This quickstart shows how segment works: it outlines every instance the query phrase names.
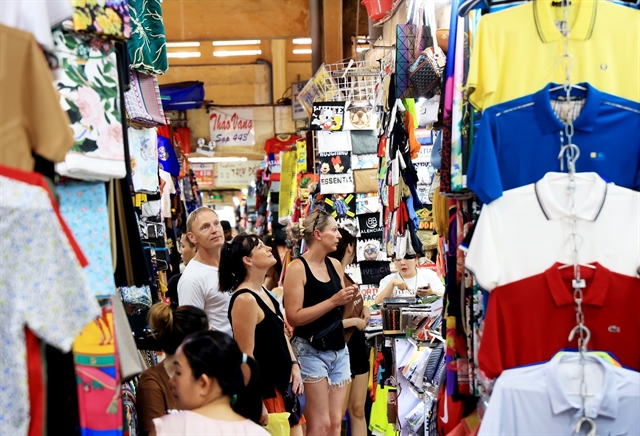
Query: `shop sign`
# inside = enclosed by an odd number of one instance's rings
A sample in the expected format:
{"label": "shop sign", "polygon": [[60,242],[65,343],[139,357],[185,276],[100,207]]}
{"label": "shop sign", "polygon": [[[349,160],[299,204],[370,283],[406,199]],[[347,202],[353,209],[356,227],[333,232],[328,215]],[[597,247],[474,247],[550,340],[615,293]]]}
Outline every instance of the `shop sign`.
{"label": "shop sign", "polygon": [[308,117],[307,113],[303,105],[298,101],[298,97],[302,91],[306,84],[306,82],[298,82],[292,84],[292,120],[298,120],[307,119]]}
{"label": "shop sign", "polygon": [[220,187],[241,186],[245,187],[250,185],[252,181],[255,181],[257,170],[260,168],[262,161],[246,161],[242,162],[221,162],[217,164],[217,181],[216,186]]}
{"label": "shop sign", "polygon": [[190,165],[192,170],[193,170],[199,187],[210,187],[214,186],[214,163],[191,163]]}
{"label": "shop sign", "polygon": [[210,138],[219,146],[251,146],[255,145],[255,126],[254,113],[252,108],[234,108],[214,107],[209,110],[210,126]]}

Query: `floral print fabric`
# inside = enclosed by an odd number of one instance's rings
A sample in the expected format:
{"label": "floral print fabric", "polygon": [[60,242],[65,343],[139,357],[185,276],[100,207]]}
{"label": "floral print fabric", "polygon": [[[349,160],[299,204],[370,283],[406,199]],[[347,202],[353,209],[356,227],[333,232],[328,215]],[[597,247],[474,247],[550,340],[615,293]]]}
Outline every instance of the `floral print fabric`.
{"label": "floral print fabric", "polygon": [[[121,109],[119,105],[119,88],[115,52],[112,48],[99,50],[88,45],[75,35],[64,33],[59,29],[53,32],[55,48],[54,55],[59,67],[54,72],[54,82],[61,95],[61,104],[68,114],[76,142],[67,156],[67,165],[73,165],[69,160],[69,154],[81,154],[87,157],[100,159],[94,168],[80,168],[83,170],[96,171],[98,176],[106,170],[106,177],[122,177],[127,173],[124,164],[124,147]],[[68,172],[72,173],[75,168],[68,168]],[[74,174],[64,174],[75,178]],[[95,177],[100,181],[105,177]],[[90,179],[90,176],[77,178]]]}
{"label": "floral print fabric", "polygon": [[107,200],[105,184],[100,182],[80,182],[73,181],[56,186],[60,198],[60,211],[90,264],[84,270],[85,277],[95,296],[106,296],[115,294],[116,288],[114,280]]}
{"label": "floral print fabric", "polygon": [[129,0],[129,10],[132,28],[131,39],[127,44],[130,60],[130,68],[151,75],[165,74],[168,69],[168,62],[165,32],[162,14],[161,0]]}
{"label": "floral print fabric", "polygon": [[83,275],[81,266],[69,240],[63,230],[47,192],[44,188],[0,176],[0,252],[2,256],[0,267],[0,364],[2,371],[0,381],[0,434],[27,436],[30,420],[26,355],[25,326],[43,341],[65,352],[69,351],[77,334],[100,313],[100,308]]}
{"label": "floral print fabric", "polygon": [[127,0],[71,0],[71,3],[74,8],[74,13],[72,18],[74,29],[77,32],[113,38],[118,40],[129,39],[131,34],[131,29],[128,6]]}

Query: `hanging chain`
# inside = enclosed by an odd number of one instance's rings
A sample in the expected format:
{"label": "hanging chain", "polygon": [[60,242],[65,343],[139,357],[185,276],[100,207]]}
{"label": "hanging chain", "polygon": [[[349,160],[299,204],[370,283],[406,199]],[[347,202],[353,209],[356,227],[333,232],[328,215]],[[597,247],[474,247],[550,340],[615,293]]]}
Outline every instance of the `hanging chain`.
{"label": "hanging chain", "polygon": [[[573,143],[574,129],[573,123],[575,110],[568,110],[565,125],[564,132],[561,132],[561,148],[559,156],[562,169],[564,160],[566,158],[569,181],[567,192],[570,204],[570,234],[572,246],[572,255],[574,274],[572,285],[574,290],[573,295],[576,306],[576,326],[572,331],[569,338],[572,341],[576,330],[578,334],[578,347],[580,355],[580,391],[582,410],[582,418],[573,429],[573,434],[577,436],[580,432],[583,422],[588,421],[592,424],[591,433],[596,434],[595,422],[586,417],[586,408],[587,388],[585,368],[586,363],[585,354],[588,348],[588,343],[590,336],[589,330],[585,325],[585,319],[582,305],[583,301],[583,290],[586,282],[581,278],[579,262],[579,242],[580,238],[578,234],[575,200],[576,183],[575,176],[576,169],[575,165],[580,153],[579,147]],[[570,106],[572,85],[571,74],[575,61],[569,50],[570,36],[569,13],[570,0],[563,0],[562,4],[563,18],[561,33],[564,47],[564,53],[561,58],[565,71],[565,80],[563,87],[565,94],[565,103]]]}

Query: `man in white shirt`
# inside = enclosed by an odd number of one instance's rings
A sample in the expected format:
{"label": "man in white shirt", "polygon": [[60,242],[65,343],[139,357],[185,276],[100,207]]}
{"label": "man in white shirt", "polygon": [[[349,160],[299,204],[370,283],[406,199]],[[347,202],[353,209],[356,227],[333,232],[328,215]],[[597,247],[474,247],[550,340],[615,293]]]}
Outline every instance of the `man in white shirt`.
{"label": "man in white shirt", "polygon": [[209,208],[201,207],[190,214],[187,220],[187,235],[190,241],[196,245],[197,254],[187,265],[178,284],[178,297],[181,305],[191,305],[203,309],[208,317],[211,328],[214,330],[232,334],[232,330],[227,315],[231,295],[219,291],[218,269],[220,258],[220,250],[225,242],[222,227],[216,213]]}

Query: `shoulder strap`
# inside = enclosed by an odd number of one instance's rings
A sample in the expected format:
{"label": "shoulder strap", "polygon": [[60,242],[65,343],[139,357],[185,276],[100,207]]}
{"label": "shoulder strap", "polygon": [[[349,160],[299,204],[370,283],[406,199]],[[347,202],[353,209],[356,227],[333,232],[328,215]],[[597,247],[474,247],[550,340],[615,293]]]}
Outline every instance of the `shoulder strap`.
{"label": "shoulder strap", "polygon": [[335,287],[337,292],[342,288],[340,279],[330,258],[327,256],[325,259],[325,263],[331,280]]}

